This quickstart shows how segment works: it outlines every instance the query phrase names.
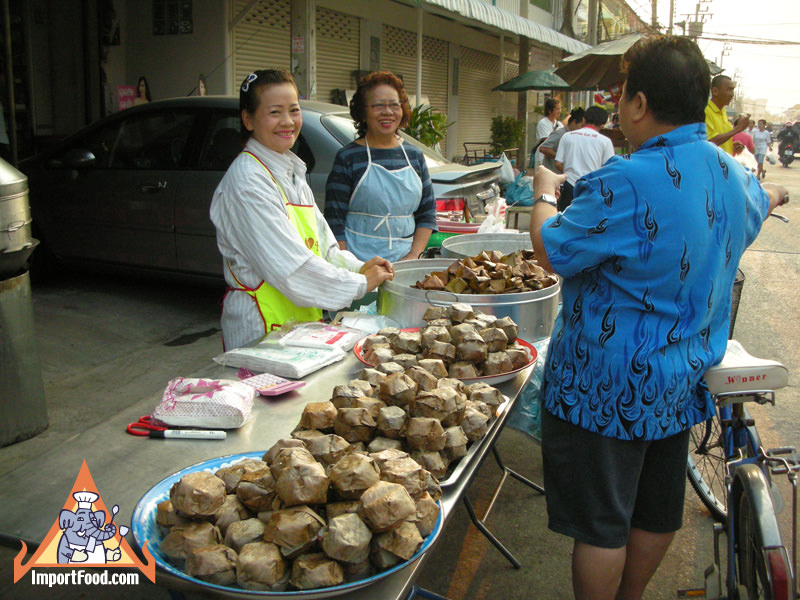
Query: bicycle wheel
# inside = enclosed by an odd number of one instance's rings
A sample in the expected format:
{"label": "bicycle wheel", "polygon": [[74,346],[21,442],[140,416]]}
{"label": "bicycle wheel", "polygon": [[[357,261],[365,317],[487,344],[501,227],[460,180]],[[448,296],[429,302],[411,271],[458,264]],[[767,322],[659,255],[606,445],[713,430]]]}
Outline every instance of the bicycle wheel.
{"label": "bicycle wheel", "polygon": [[689,452],[687,459],[687,475],[694,489],[703,503],[709,510],[714,518],[719,521],[725,521],[727,517],[727,493],[725,481],[725,456],[722,433],[719,416],[715,415],[712,419],[694,426],[690,432]]}
{"label": "bicycle wheel", "polygon": [[746,590],[747,600],[789,600],[793,584],[787,551],[782,543],[768,482],[758,465],[748,464],[736,469],[732,494],[732,506],[735,510],[736,572],[738,586]]}

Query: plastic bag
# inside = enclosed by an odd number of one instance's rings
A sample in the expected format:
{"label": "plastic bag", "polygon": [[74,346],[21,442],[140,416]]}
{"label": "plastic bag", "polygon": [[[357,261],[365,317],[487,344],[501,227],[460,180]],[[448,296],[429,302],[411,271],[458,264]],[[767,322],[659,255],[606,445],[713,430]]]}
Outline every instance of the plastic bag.
{"label": "plastic bag", "polygon": [[533,178],[520,173],[506,189],[505,198],[508,204],[512,206],[532,206],[534,201],[533,192]]}
{"label": "plastic bag", "polygon": [[505,231],[506,201],[504,198],[499,198],[490,202],[486,206],[487,217],[481,224],[477,233],[488,233],[501,232]]}
{"label": "plastic bag", "polygon": [[499,170],[499,182],[502,184],[508,184],[514,181],[515,177],[513,166],[508,158],[505,153],[502,153],[499,159],[501,166]]}
{"label": "plastic bag", "polygon": [[766,155],[765,159],[769,164],[773,165],[777,164],[778,161],[776,153],[773,151],[769,151]]}
{"label": "plastic bag", "polygon": [[161,402],[157,405],[152,414],[153,418],[169,426],[217,429],[231,429],[241,427],[250,417],[256,390],[252,387],[237,381],[221,379],[217,380],[179,377],[170,381],[163,394]]}

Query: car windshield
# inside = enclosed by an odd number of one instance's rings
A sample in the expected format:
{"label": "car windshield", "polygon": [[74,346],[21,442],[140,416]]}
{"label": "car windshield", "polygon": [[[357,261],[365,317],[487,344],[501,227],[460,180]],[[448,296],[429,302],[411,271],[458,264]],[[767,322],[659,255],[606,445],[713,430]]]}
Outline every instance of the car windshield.
{"label": "car windshield", "polygon": [[[349,116],[345,116],[336,114],[328,114],[321,117],[321,121],[327,130],[343,145],[350,143],[358,136],[352,120]],[[440,154],[422,143],[401,131],[400,134],[404,141],[420,149],[425,157],[427,165],[429,169],[450,164],[450,162]]]}

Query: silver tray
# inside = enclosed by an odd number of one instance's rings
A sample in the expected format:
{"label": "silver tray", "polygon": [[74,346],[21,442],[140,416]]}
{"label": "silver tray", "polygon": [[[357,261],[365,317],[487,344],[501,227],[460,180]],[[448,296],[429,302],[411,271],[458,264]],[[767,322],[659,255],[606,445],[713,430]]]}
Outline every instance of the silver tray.
{"label": "silver tray", "polygon": [[505,401],[498,406],[495,412],[495,416],[488,428],[486,434],[480,439],[470,443],[466,455],[459,459],[452,471],[449,471],[446,477],[439,481],[440,488],[445,488],[454,484],[458,481],[465,468],[470,464],[476,453],[485,441],[489,434],[493,432],[500,422],[500,417],[507,411],[511,404],[509,397],[503,394]]}
{"label": "silver tray", "polygon": [[137,504],[133,512],[131,525],[133,537],[141,550],[146,544],[158,567],[179,579],[220,596],[245,599],[264,598],[271,600],[319,600],[348,593],[375,583],[417,562],[433,544],[441,531],[443,523],[443,512],[441,502],[437,503],[439,507],[439,516],[430,535],[426,537],[421,547],[410,559],[365,579],[346,583],[336,586],[309,590],[265,591],[253,591],[231,586],[223,586],[206,582],[191,576],[171,564],[160,551],[159,545],[163,537],[156,522],[156,507],[161,501],[169,499],[169,493],[171,486],[187,473],[203,470],[213,473],[220,468],[233,464],[247,458],[260,459],[265,452],[261,451],[214,458],[185,468],[163,479],[144,494]]}

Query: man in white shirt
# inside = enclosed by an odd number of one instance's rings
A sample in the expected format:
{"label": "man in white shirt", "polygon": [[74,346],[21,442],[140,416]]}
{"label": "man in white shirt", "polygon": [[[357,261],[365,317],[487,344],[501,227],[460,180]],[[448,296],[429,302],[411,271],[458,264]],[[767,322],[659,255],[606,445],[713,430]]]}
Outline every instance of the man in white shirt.
{"label": "man in white shirt", "polygon": [[544,157],[538,148],[541,143],[548,138],[549,135],[564,125],[557,119],[560,115],[562,106],[560,99],[546,98],[544,106],[545,117],[538,121],[536,128],[536,146],[533,152],[534,158],[532,166],[538,167],[542,162]]}
{"label": "man in white shirt", "polygon": [[572,201],[574,186],[582,176],[599,168],[614,155],[613,143],[610,138],[600,133],[600,128],[607,122],[608,114],[605,109],[598,106],[591,106],[585,112],[585,126],[578,130],[565,133],[559,144],[555,160],[555,165],[558,172],[567,174],[567,179],[562,186],[560,197],[558,201],[558,210],[563,211]]}

